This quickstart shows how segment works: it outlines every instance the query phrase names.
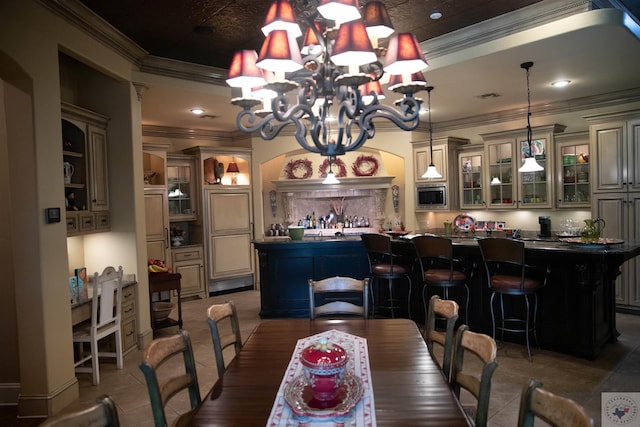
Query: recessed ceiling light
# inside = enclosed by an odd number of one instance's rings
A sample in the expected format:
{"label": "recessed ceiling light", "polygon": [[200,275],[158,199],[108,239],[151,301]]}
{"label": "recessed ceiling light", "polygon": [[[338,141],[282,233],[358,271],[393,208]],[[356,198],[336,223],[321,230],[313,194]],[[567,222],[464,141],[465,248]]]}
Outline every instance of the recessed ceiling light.
{"label": "recessed ceiling light", "polygon": [[434,20],[440,19],[442,17],[442,13],[437,11],[435,11],[430,14],[430,18]]}
{"label": "recessed ceiling light", "polygon": [[572,82],[569,80],[560,80],[552,83],[550,84],[554,87],[559,88],[564,87],[570,84]]}
{"label": "recessed ceiling light", "polygon": [[204,110],[200,108],[194,108],[189,111],[195,115],[200,115],[204,113]]}

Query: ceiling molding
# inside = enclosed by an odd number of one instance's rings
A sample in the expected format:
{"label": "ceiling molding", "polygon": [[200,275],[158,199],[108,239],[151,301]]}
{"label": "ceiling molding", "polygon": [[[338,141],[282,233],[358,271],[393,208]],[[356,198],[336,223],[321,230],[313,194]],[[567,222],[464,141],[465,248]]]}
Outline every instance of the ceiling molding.
{"label": "ceiling molding", "polygon": [[226,69],[219,68],[165,58],[150,55],[145,57],[140,66],[140,70],[143,72],[186,80],[218,85],[228,87],[226,80],[228,73]]}
{"label": "ceiling molding", "polygon": [[143,59],[149,55],[147,51],[143,49],[137,44],[117,30],[110,24],[94,13],[88,8],[77,0],[35,0],[40,4],[71,24],[89,35],[96,40],[102,43],[137,66],[141,64]]}
{"label": "ceiling molding", "polygon": [[216,142],[231,143],[232,141],[232,135],[230,132],[207,130],[172,127],[149,125],[142,125],[142,135],[146,136],[168,138],[191,139],[199,139],[208,140]]}

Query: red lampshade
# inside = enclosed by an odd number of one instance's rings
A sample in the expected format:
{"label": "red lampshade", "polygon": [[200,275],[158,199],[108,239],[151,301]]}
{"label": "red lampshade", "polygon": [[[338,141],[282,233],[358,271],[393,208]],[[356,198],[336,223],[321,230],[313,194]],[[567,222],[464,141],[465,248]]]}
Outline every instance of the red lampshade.
{"label": "red lampshade", "polygon": [[376,94],[379,99],[384,99],[385,96],[383,91],[379,80],[375,81],[371,81],[359,87],[359,89],[364,103],[367,104],[371,103],[373,100],[372,92]]}
{"label": "red lampshade", "polygon": [[228,165],[226,173],[239,173],[240,171],[238,166],[237,163],[233,162],[230,162]]}
{"label": "red lampshade", "polygon": [[370,37],[375,39],[377,44],[377,39],[389,37],[394,32],[394,28],[387,11],[383,3],[374,0],[366,4],[363,13],[363,21],[368,33]]}
{"label": "red lampshade", "polygon": [[255,50],[243,50],[235,52],[229,70],[227,84],[232,87],[256,87],[265,84],[265,81],[262,70],[256,66],[257,54]]}
{"label": "red lampshade", "polygon": [[363,22],[360,18],[352,21],[341,24],[338,33],[331,58],[332,62],[338,66],[359,65],[375,62],[377,58],[373,49]]}
{"label": "red lampshade", "polygon": [[387,86],[389,90],[393,90],[396,86],[409,84],[416,85],[422,85],[426,86],[427,84],[424,74],[420,71],[416,72],[417,73],[409,74],[391,75],[388,86]]}
{"label": "red lampshade", "polygon": [[392,36],[389,42],[388,50],[385,59],[386,63],[384,70],[391,74],[401,74],[405,73],[410,74],[420,71],[428,66],[424,58],[424,55],[416,38],[412,33],[399,33]]}
{"label": "red lampshade", "polygon": [[[302,54],[305,55],[309,54],[311,52],[309,50],[311,46],[315,46],[319,47],[319,42],[311,26],[306,30],[301,51]],[[313,23],[315,27],[322,35],[322,23],[317,21]]]}
{"label": "red lampshade", "polygon": [[294,38],[288,34],[286,30],[272,30],[263,43],[260,54],[258,58],[257,66],[266,70],[277,72],[291,72],[302,68],[302,61],[300,51]]}
{"label": "red lampshade", "polygon": [[342,23],[351,21],[361,17],[359,10],[358,0],[321,0],[320,4],[317,8],[318,12],[326,19],[337,21]]}
{"label": "red lampshade", "polygon": [[264,26],[261,28],[266,37],[271,31],[278,29],[281,30],[285,30],[295,37],[301,36],[301,30],[298,24],[292,7],[288,0],[275,0],[271,5],[265,19]]}

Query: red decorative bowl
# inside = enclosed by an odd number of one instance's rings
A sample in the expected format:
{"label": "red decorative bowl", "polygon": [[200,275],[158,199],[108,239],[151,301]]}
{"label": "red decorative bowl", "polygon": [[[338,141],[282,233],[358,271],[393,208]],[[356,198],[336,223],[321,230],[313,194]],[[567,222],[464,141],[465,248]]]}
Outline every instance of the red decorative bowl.
{"label": "red decorative bowl", "polygon": [[303,350],[300,357],[304,370],[305,375],[312,389],[314,399],[321,401],[331,401],[336,399],[339,386],[344,378],[348,356],[344,348],[336,344],[332,343],[323,338],[321,340],[311,345]]}

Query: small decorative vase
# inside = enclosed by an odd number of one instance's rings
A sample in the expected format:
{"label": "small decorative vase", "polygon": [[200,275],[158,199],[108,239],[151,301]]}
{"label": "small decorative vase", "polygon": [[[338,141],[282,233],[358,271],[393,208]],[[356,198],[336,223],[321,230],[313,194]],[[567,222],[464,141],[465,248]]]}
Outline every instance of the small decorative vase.
{"label": "small decorative vase", "polygon": [[604,228],[606,223],[603,219],[598,218],[596,219],[585,219],[585,226],[581,232],[581,241],[588,243],[594,243],[598,242],[600,237],[601,231],[599,224],[602,224],[602,229]]}

